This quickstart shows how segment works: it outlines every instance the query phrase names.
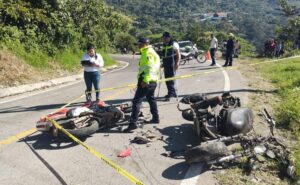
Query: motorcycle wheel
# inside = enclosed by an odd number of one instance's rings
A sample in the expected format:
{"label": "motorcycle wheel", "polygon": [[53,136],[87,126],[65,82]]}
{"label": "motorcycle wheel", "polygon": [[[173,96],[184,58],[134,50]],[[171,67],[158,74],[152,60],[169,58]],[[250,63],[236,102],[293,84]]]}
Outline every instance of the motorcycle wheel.
{"label": "motorcycle wheel", "polygon": [[185,65],[187,61],[188,60],[181,60],[180,63],[180,65]]}
{"label": "motorcycle wheel", "polygon": [[[85,137],[89,136],[93,134],[99,130],[99,124],[97,120],[93,119],[92,118],[89,122],[88,120],[88,125],[86,127],[78,128],[69,128],[71,123],[67,122],[61,125],[64,129],[76,137]],[[67,136],[67,135],[63,133],[63,136]]]}
{"label": "motorcycle wheel", "polygon": [[196,61],[199,63],[205,63],[207,61],[205,55],[199,54],[195,56]]}

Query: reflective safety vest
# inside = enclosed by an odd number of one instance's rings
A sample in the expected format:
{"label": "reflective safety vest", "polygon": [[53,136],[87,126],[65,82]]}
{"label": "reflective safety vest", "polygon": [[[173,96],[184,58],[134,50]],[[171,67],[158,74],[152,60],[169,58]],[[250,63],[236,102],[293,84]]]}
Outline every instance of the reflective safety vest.
{"label": "reflective safety vest", "polygon": [[174,49],[173,48],[174,41],[169,42],[171,43],[165,44],[163,46],[163,63],[164,67],[167,67],[174,66],[176,59],[176,54]]}
{"label": "reflective safety vest", "polygon": [[147,46],[141,49],[140,48],[141,56],[139,63],[139,69],[138,78],[139,82],[142,81],[148,84],[151,82],[153,82],[159,80],[160,61],[160,57],[158,55],[152,47],[153,46]]}

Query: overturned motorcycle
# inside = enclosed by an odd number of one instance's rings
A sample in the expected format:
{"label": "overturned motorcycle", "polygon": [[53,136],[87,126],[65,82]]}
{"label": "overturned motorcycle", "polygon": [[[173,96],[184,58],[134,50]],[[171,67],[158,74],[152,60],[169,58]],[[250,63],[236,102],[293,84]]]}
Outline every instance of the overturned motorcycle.
{"label": "overturned motorcycle", "polygon": [[[190,104],[191,108],[182,110],[178,105],[178,109],[182,111],[182,116],[187,120],[194,121],[194,125],[198,135],[202,141],[200,145],[186,150],[184,154],[186,162],[190,164],[199,162],[207,164],[208,166],[221,165],[235,161],[236,161],[243,157],[247,158],[246,168],[250,171],[256,168],[258,162],[262,162],[263,158],[276,159],[284,168],[283,174],[294,179],[295,169],[294,161],[290,159],[290,152],[287,147],[279,138],[274,136],[275,122],[266,109],[262,110],[262,115],[269,124],[270,132],[269,136],[259,136],[254,133],[252,129],[253,123],[253,115],[251,110],[247,108],[241,108],[241,106],[239,98],[233,97],[229,93],[225,93],[220,97],[215,97],[209,98],[204,95],[200,95],[198,94],[186,97],[181,100],[181,103]],[[229,147],[234,143],[240,145],[239,149]]]}
{"label": "overturned motorcycle", "polygon": [[58,130],[52,123],[49,119],[56,121],[60,125],[66,130],[70,133],[76,137],[85,137],[90,135],[96,132],[101,129],[110,128],[116,126],[118,122],[126,121],[129,117],[129,113],[131,113],[131,103],[125,103],[113,105],[107,105],[103,102],[94,102],[90,104],[68,109],[69,108],[63,108],[51,114],[47,115],[47,117],[43,117],[36,123],[36,127],[38,131],[50,133],[56,137],[61,135],[62,133],[58,132]]}
{"label": "overturned motorcycle", "polygon": [[[194,127],[199,138],[201,142],[205,141],[219,138],[223,136],[232,136],[243,133],[244,134],[252,130],[253,124],[253,114],[251,110],[252,109],[241,107],[240,99],[238,97],[234,97],[229,93],[225,93],[221,96],[209,97],[203,94],[195,94],[182,98],[180,102],[177,107],[182,113],[183,118],[189,121],[194,121]],[[187,104],[190,106],[186,109],[180,109],[181,104]]]}

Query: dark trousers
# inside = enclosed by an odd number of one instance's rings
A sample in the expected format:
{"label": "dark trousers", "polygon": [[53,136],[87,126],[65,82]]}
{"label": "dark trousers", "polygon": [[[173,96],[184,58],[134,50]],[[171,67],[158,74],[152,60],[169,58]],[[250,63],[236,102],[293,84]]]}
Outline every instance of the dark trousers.
{"label": "dark trousers", "polygon": [[210,48],[210,52],[212,63],[213,64],[217,63],[215,61],[215,56],[216,48]]}
{"label": "dark trousers", "polygon": [[[172,81],[166,81],[166,85],[168,90],[168,96],[173,97],[177,97],[177,95],[175,85],[175,80],[170,80]],[[176,71],[174,69],[173,65],[169,66],[164,66],[164,74],[165,78],[171,78],[175,76],[176,75]]]}
{"label": "dark trousers", "polygon": [[140,85],[138,85],[134,98],[132,102],[132,112],[131,116],[130,123],[136,123],[138,119],[141,104],[145,96],[150,106],[150,110],[153,117],[153,119],[154,119],[158,120],[159,118],[157,106],[157,103],[154,96],[154,93],[157,86],[157,83],[155,82],[151,82],[148,87],[144,87],[143,89]]}
{"label": "dark trousers", "polygon": [[227,65],[232,66],[233,56],[233,51],[227,51],[226,54],[226,58],[225,65]]}
{"label": "dark trousers", "polygon": [[86,97],[87,101],[92,99],[91,96],[92,87],[93,85],[96,91],[96,100],[99,100],[100,93],[99,91],[100,87],[99,89],[100,83],[100,75],[99,71],[91,72],[86,72],[85,70],[84,74],[84,78],[86,86]]}

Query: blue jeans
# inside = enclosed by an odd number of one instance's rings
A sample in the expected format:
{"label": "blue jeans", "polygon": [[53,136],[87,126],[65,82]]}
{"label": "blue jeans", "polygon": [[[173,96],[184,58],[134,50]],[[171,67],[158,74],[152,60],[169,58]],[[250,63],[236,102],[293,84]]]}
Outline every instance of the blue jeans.
{"label": "blue jeans", "polygon": [[99,100],[100,92],[99,93],[100,86],[100,72],[98,71],[92,72],[88,72],[84,71],[84,78],[86,86],[86,97],[87,101],[90,100],[92,100],[91,92],[92,90],[92,86],[94,86],[94,88],[96,91],[96,100]]}

